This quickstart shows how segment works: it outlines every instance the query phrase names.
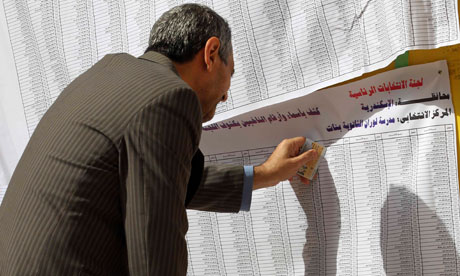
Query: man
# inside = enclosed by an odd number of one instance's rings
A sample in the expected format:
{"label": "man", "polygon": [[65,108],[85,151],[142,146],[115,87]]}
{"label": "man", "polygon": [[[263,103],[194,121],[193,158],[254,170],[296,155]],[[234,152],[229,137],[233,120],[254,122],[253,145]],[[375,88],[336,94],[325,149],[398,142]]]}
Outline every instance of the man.
{"label": "man", "polygon": [[188,228],[186,207],[201,210],[235,212],[248,209],[252,189],[272,186],[294,175],[300,166],[316,156],[316,152],[312,151],[296,156],[305,139],[299,137],[283,141],[266,162],[253,168],[235,166],[203,168],[203,157],[198,148],[202,122],[212,119],[219,101],[225,101],[234,69],[230,30],[227,23],[213,11],[203,6],[188,4],[168,10],[153,26],[147,52],[139,58],[124,54],[108,55],[72,82],[61,94],[40,121],[13,175],[0,210],[0,275],[185,275],[187,268],[187,253],[185,237]]}

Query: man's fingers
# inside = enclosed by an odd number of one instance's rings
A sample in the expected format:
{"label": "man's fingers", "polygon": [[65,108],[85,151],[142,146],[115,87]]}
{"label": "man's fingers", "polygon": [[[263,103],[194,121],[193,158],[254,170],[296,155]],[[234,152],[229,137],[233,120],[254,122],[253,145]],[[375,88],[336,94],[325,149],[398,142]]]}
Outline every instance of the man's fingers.
{"label": "man's fingers", "polygon": [[293,158],[295,163],[299,164],[299,167],[303,165],[312,160],[316,159],[318,156],[317,150],[311,149]]}
{"label": "man's fingers", "polygon": [[300,147],[301,146],[305,143],[306,138],[304,137],[298,136],[300,137],[295,137],[290,139],[295,145],[296,146]]}
{"label": "man's fingers", "polygon": [[287,142],[289,146],[287,149],[290,155],[296,155],[299,153],[299,149],[302,147],[305,142],[306,138],[304,137],[295,137],[293,138],[287,139]]}

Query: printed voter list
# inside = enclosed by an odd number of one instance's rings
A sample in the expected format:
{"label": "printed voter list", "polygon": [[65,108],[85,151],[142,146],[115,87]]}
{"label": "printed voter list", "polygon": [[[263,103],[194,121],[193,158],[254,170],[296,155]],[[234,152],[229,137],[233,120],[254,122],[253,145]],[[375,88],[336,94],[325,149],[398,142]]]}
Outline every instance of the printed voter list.
{"label": "printed voter list", "polygon": [[364,80],[316,92],[307,96],[256,111],[208,126],[203,132],[202,148],[207,162],[248,165],[262,163],[281,140],[287,137],[304,136],[325,146],[327,150],[318,167],[318,178],[308,186],[298,181],[281,183],[273,188],[253,191],[251,211],[234,214],[219,214],[189,211],[190,225],[187,237],[189,252],[189,275],[442,275],[459,275],[459,245],[460,239],[456,132],[447,65],[445,60],[433,63],[407,67],[380,74]]}

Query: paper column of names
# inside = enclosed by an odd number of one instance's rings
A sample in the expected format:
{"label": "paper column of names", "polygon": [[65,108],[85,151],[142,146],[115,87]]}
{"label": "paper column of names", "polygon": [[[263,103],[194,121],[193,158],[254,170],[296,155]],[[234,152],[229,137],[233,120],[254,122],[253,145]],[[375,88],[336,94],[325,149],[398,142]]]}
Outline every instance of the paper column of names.
{"label": "paper column of names", "polygon": [[291,21],[291,11],[286,0],[282,1],[262,1],[264,2],[251,1],[248,6],[250,15],[252,19],[255,38],[261,59],[269,97],[271,97],[299,89],[304,87],[303,75],[298,60]]}
{"label": "paper column of names", "polygon": [[[458,182],[450,183],[449,167],[449,162],[456,162],[456,160],[448,160],[447,151],[447,139],[446,134],[452,135],[452,125],[451,126],[435,126],[417,130],[418,142],[419,150],[417,155],[418,159],[417,178],[417,194],[419,198],[417,204],[417,210],[420,217],[417,227],[420,233],[420,247],[422,254],[422,273],[428,274],[442,272],[448,274],[458,274],[457,261],[457,253],[452,244],[459,238],[455,236],[453,229],[453,207],[458,205],[458,197],[452,197],[451,192],[457,190],[450,187],[452,185],[458,186]],[[436,213],[439,219],[434,219],[429,216],[433,209],[437,210]],[[437,185],[432,189],[427,189],[433,182]],[[447,127],[451,128],[451,131],[446,132]],[[457,205],[452,203],[457,201]],[[424,208],[425,203],[428,208]],[[434,192],[434,200],[432,197]]]}
{"label": "paper column of names", "polygon": [[[447,147],[446,147],[448,167],[449,176],[449,180],[450,194],[455,195],[459,194],[458,175],[458,165],[456,162],[457,158],[455,154],[456,150],[456,142],[455,127],[447,125],[445,129],[446,133]],[[452,220],[452,230],[450,234],[453,238],[456,245],[460,244],[460,221],[454,218],[460,217],[460,200],[451,200]],[[456,264],[457,270],[460,270],[460,258],[458,250],[456,250]]]}
{"label": "paper column of names", "polygon": [[66,84],[89,68],[101,58],[104,53],[97,47],[98,39],[96,32],[95,14],[98,14],[99,10],[95,10],[96,6],[91,2],[83,0],[79,0],[68,4],[62,3],[58,6],[60,11],[60,24],[55,25],[62,27],[62,36],[65,60],[65,65],[69,72],[69,77],[60,89],[54,92],[56,98]]}
{"label": "paper column of names", "polygon": [[380,220],[379,216],[380,210],[380,206],[378,203],[382,202],[380,189],[385,188],[380,185],[380,178],[378,164],[374,158],[378,156],[376,143],[374,135],[366,135],[368,136],[350,137],[350,150],[352,171],[354,187],[354,191],[353,195],[355,203],[356,228],[357,251],[357,256],[358,274],[378,275],[381,265],[379,247],[379,230]]}
{"label": "paper column of names", "polygon": [[259,101],[268,98],[268,93],[265,74],[262,66],[260,53],[254,37],[254,25],[249,13],[248,1],[244,0],[240,1],[231,1],[225,4],[222,2],[216,2],[213,7],[225,18],[227,18],[232,29],[232,40],[234,51],[234,56],[236,73],[232,80],[232,84],[227,102],[220,104],[217,112],[223,112],[250,103]]}
{"label": "paper column of names", "polygon": [[[349,238],[351,247],[350,256],[352,261],[345,259],[344,263],[348,263],[347,267],[352,266],[348,269],[351,269],[353,275],[357,274],[358,269],[357,248],[357,244],[358,242],[356,232],[357,234],[357,222],[356,215],[357,211],[355,205],[354,195],[355,193],[355,189],[354,185],[349,184],[354,182],[352,170],[353,169],[351,160],[350,139],[346,137],[343,142],[344,147],[345,163],[345,168],[346,172],[341,175],[346,176],[346,181],[345,185],[347,185],[346,192],[346,198],[343,199],[345,203],[341,203],[340,206],[344,205],[348,207],[349,213],[349,217],[344,217],[345,223],[349,223],[350,227]],[[340,178],[340,173],[334,179],[334,180]]]}
{"label": "paper column of names", "polygon": [[[410,147],[411,158],[403,157],[401,158],[401,162],[395,162],[402,168],[405,166],[406,171],[408,168],[410,172],[411,189],[414,194],[411,198],[410,202],[411,202],[410,208],[411,212],[411,225],[418,225],[419,221],[418,206],[418,197],[416,196],[418,192],[417,185],[417,178],[418,158],[419,147],[418,140],[417,130],[413,129],[409,130],[411,149]],[[414,250],[413,257],[414,262],[413,265],[415,275],[422,275],[422,256],[421,247],[416,245],[419,245],[420,237],[420,231],[412,231],[412,245],[413,243],[412,249]],[[408,149],[399,146],[393,154],[396,158],[401,151],[407,155]],[[382,223],[382,232],[384,232],[383,237],[387,237],[388,229],[388,221],[387,219],[385,224]],[[381,216],[385,216],[386,220],[388,217],[388,212],[382,212]],[[411,162],[412,166],[410,168],[404,165],[408,162]],[[389,254],[381,254],[386,256]],[[387,263],[385,258],[384,263]],[[407,171],[405,172],[407,175]],[[383,230],[384,226],[385,230]],[[383,243],[382,241],[381,247]],[[388,242],[384,243],[387,244]]]}
{"label": "paper column of names", "polygon": [[[402,193],[393,196],[387,204],[388,208],[383,210],[380,215],[380,219],[382,222],[382,233],[381,246],[383,262],[386,264],[385,268],[388,273],[393,273],[391,267],[393,266],[394,271],[401,271],[404,273],[415,274],[416,264],[421,262],[416,258],[418,250],[418,232],[413,230],[413,226],[418,223],[416,201],[412,198],[411,194],[416,192],[416,177],[413,172],[416,171],[417,153],[417,141],[416,130],[410,131],[401,131],[390,133],[383,135],[384,156],[383,157],[387,163],[384,171],[387,176],[387,188],[398,189]],[[397,267],[393,262],[397,264],[401,263],[401,259],[404,264],[404,267]],[[401,210],[410,210],[410,212],[401,212]]]}
{"label": "paper column of names", "polygon": [[40,35],[36,35],[34,27],[39,24],[40,18],[34,18],[31,14],[31,10],[36,14],[41,15],[39,2],[30,5],[25,1],[11,1],[3,3],[7,17],[7,21],[10,29],[10,36],[14,53],[19,82],[22,95],[23,105],[28,127],[29,134],[31,133],[41,117],[51,103],[52,102],[47,80],[44,74],[45,70],[41,52],[39,47],[40,41]]}
{"label": "paper column of names", "polygon": [[149,34],[152,26],[155,19],[155,2],[151,2],[146,0],[141,1],[135,0],[125,0],[123,2],[126,9],[125,13],[126,19],[127,46],[128,50],[125,50],[135,56],[139,56],[143,54],[148,44]]}
{"label": "paper column of names", "polygon": [[[337,261],[342,273],[352,274],[354,265],[350,260],[355,260],[356,255],[353,244],[356,239],[355,235],[356,231],[354,211],[354,206],[353,187],[348,184],[352,182],[351,177],[347,172],[351,172],[349,149],[349,138],[342,141],[327,141],[324,145],[328,147],[327,156],[320,164],[318,178],[322,185],[317,187],[316,197],[321,196],[321,208],[323,209],[324,227],[329,246],[325,246],[324,240],[322,246],[326,248],[322,261],[325,267],[325,271],[321,274],[329,273],[336,274],[336,265],[329,260],[335,260],[337,256],[342,256]],[[309,259],[314,258],[315,252],[312,252],[304,258],[311,263],[315,262]],[[311,274],[317,274],[320,272],[307,270]],[[333,159],[327,158],[333,155]],[[332,160],[327,163],[326,160]],[[313,223],[308,224],[313,225]]]}

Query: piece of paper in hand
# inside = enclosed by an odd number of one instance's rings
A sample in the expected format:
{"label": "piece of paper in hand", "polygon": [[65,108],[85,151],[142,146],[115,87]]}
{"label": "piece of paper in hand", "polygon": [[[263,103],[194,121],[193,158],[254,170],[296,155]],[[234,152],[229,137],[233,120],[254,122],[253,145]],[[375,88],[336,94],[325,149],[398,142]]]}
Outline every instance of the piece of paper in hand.
{"label": "piece of paper in hand", "polygon": [[310,180],[312,180],[314,176],[315,175],[320,161],[322,157],[324,157],[326,150],[326,148],[322,145],[307,138],[304,144],[300,149],[299,154],[300,154],[311,149],[315,149],[318,153],[318,155],[316,159],[310,161],[299,169],[297,172],[297,174]]}

